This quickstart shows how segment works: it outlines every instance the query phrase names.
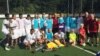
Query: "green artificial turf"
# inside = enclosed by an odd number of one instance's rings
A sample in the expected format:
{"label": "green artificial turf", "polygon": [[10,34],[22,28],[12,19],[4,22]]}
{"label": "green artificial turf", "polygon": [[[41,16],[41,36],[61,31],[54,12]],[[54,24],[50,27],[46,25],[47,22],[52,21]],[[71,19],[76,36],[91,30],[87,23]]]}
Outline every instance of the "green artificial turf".
{"label": "green artificial turf", "polygon": [[35,52],[36,53],[31,53],[31,51],[24,49],[22,49],[18,48],[18,47],[9,51],[6,51],[2,48],[0,48],[0,56],[93,56],[93,55],[83,51],[74,47],[70,46],[62,48],[60,48],[55,51],[47,52],[42,53],[41,51]]}

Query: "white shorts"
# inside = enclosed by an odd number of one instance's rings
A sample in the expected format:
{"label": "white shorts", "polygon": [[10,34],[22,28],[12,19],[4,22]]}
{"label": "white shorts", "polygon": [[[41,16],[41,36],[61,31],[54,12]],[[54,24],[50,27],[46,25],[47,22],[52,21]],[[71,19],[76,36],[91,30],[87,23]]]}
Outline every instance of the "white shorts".
{"label": "white shorts", "polygon": [[24,39],[24,43],[28,43],[32,44],[36,41],[34,40],[28,40]]}
{"label": "white shorts", "polygon": [[26,34],[30,34],[30,32],[31,28],[26,28]]}
{"label": "white shorts", "polygon": [[5,35],[9,34],[9,30],[5,29],[2,30],[2,31]]}
{"label": "white shorts", "polygon": [[26,34],[25,29],[19,29],[20,37],[23,36],[27,35]]}
{"label": "white shorts", "polygon": [[13,39],[16,39],[20,37],[18,29],[17,29],[13,30],[13,32],[15,34],[11,35],[12,40]]}

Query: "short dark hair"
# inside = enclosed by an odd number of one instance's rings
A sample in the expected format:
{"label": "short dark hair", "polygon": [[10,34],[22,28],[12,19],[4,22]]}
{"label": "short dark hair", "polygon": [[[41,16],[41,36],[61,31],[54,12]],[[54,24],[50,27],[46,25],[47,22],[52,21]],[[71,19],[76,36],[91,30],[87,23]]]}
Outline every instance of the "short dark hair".
{"label": "short dark hair", "polygon": [[19,16],[22,16],[22,13],[19,13]]}
{"label": "short dark hair", "polygon": [[29,13],[27,16],[28,17],[30,17]]}
{"label": "short dark hair", "polygon": [[30,31],[34,30],[35,29],[31,29]]}
{"label": "short dark hair", "polygon": [[5,13],[5,17],[9,17],[9,13]]}

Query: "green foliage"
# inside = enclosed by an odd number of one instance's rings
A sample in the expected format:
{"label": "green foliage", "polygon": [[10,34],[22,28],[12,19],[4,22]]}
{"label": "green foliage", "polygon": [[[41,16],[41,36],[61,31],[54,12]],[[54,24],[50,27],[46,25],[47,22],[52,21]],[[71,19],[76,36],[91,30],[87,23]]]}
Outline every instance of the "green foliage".
{"label": "green foliage", "polygon": [[[68,0],[9,0],[10,13],[37,13],[35,12],[40,13],[47,12],[45,13],[56,12],[66,12],[67,14],[68,10]],[[74,12],[81,12],[81,7],[82,9],[82,11],[90,11],[92,7],[92,0],[78,0],[73,0],[74,10]],[[6,0],[0,0],[0,13],[5,13],[6,9]],[[94,2],[94,12],[100,12],[99,7],[100,9],[100,0],[93,0]],[[72,0],[69,0],[69,11],[71,14],[72,8]],[[81,5],[81,1],[82,1],[82,8]]]}
{"label": "green foliage", "polygon": [[15,13],[25,13],[24,8],[25,7],[19,6],[21,7],[13,8],[12,13],[14,12]]}

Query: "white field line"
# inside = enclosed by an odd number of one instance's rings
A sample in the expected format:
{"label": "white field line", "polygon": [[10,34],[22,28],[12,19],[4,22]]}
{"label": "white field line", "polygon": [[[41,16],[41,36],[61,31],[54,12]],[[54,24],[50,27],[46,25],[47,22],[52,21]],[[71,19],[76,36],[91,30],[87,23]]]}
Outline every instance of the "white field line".
{"label": "white field line", "polygon": [[95,56],[96,54],[88,50],[82,48],[78,46],[73,46],[75,47],[86,52],[91,54]]}

